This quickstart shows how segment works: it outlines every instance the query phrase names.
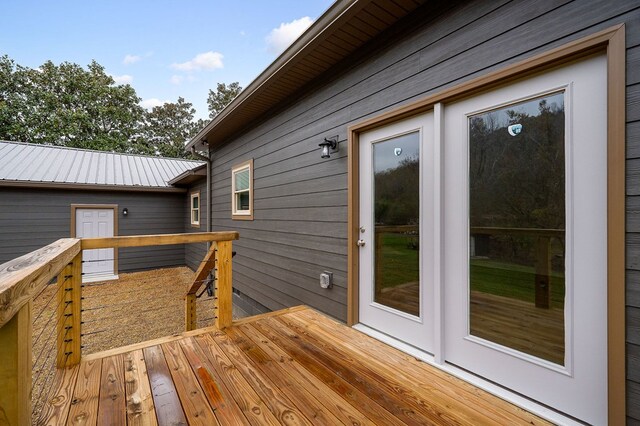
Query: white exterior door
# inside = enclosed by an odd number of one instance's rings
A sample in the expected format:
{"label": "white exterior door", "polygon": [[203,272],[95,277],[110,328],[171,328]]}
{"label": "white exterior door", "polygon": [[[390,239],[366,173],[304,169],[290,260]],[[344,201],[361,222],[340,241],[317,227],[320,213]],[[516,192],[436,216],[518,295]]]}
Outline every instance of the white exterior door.
{"label": "white exterior door", "polygon": [[362,324],[411,343],[423,350],[431,352],[433,335],[432,312],[433,289],[425,275],[431,270],[432,228],[426,214],[432,211],[429,188],[433,185],[430,173],[433,156],[433,115],[429,113],[360,135],[360,272],[359,317]]}
{"label": "white exterior door", "polygon": [[444,264],[445,360],[544,404],[591,424],[606,424],[607,416],[607,109],[606,57],[598,56],[444,107]]}
{"label": "white exterior door", "polygon": [[593,425],[607,423],[607,57],[597,55],[449,104],[437,104],[432,112],[360,134],[359,146],[360,229],[359,268],[359,320],[363,329],[388,340],[383,334],[432,354],[434,363],[496,389],[501,388]]}
{"label": "white exterior door", "polygon": [[[103,237],[114,237],[114,209],[84,208],[78,208],[75,210],[76,220],[76,236],[80,238]],[[97,281],[117,278],[114,269],[115,261],[113,248],[103,249],[83,250],[83,282]]]}

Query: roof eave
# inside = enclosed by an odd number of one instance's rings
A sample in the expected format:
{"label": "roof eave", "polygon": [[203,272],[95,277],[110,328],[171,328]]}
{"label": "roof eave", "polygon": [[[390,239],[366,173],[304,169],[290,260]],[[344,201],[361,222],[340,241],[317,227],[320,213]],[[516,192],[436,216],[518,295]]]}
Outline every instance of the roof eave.
{"label": "roof eave", "polygon": [[328,30],[334,22],[346,12],[359,4],[365,3],[367,1],[359,0],[338,0],[322,15],[295,41],[257,77],[231,102],[185,145],[185,150],[190,151],[192,147],[200,151],[206,151],[208,144],[204,142],[211,131],[233,113],[235,109],[245,102],[259,89],[266,84],[286,65],[299,55],[304,54],[306,50],[313,41],[324,32]]}
{"label": "roof eave", "polygon": [[109,191],[157,192],[182,193],[186,192],[186,188],[172,187],[129,186],[121,185],[80,184],[74,183],[44,182],[30,181],[0,180],[0,187],[13,187],[55,189],[80,190]]}
{"label": "roof eave", "polygon": [[202,165],[193,169],[187,170],[179,175],[172,179],[167,182],[170,185],[176,185],[182,183],[182,181],[189,180],[183,183],[188,183],[192,182],[188,178],[193,176],[197,176],[206,177],[206,164],[202,164]]}

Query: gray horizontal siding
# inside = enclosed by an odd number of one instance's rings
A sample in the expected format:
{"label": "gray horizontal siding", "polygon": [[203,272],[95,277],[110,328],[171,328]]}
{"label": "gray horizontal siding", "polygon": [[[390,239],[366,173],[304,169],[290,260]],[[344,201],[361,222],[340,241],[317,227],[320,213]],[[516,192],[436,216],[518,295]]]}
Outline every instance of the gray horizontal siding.
{"label": "gray horizontal siding", "polygon": [[[71,204],[118,204],[118,235],[127,235],[178,233],[183,232],[185,216],[184,203],[184,194],[160,193],[87,191],[50,189],[0,188],[0,264],[62,238],[71,236]],[[184,245],[168,246],[119,249],[119,271],[124,272],[165,267],[184,265],[185,261]],[[129,212],[127,217],[122,216],[122,210],[125,206]]]}
{"label": "gray horizontal siding", "polygon": [[[195,232],[205,232],[207,229],[207,206],[208,198],[206,188],[206,178],[197,181],[191,184],[186,195],[184,204],[185,208],[185,213],[184,232],[188,233]],[[195,244],[185,244],[185,263],[193,270],[197,270],[207,251],[206,243],[199,243]],[[190,219],[190,194],[200,191],[200,227],[192,227]]]}
{"label": "gray horizontal siding", "polygon": [[[297,304],[308,304],[342,320],[346,318],[346,262],[347,183],[346,138],[349,125],[531,56],[619,23],[625,23],[627,34],[627,254],[627,308],[628,415],[630,420],[640,420],[640,383],[637,371],[640,328],[640,11],[637,0],[543,1],[513,0],[492,1],[486,0],[453,5],[449,2],[430,2],[349,59],[331,70],[331,76],[315,82],[288,104],[274,109],[271,115],[215,150],[213,167],[212,216],[215,230],[237,229],[242,237],[235,245],[239,254],[234,262],[234,286],[272,310]],[[254,158],[255,172],[255,221],[230,221],[230,170],[232,165]],[[339,135],[341,151],[327,160],[320,160],[318,144],[324,137]],[[336,273],[336,287],[329,291],[318,288],[317,277],[324,269]]]}

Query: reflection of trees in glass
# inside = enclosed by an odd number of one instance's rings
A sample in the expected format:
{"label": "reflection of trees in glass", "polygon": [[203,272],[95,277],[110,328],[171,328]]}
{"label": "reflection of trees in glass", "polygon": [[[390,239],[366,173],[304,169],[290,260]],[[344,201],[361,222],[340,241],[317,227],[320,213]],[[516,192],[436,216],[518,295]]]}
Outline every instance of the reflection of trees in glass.
{"label": "reflection of trees in glass", "polygon": [[[470,118],[470,202],[471,226],[491,227],[546,228],[565,229],[565,204],[564,105],[560,94],[538,100],[538,113],[534,115],[511,109],[495,111]],[[522,124],[522,132],[515,136],[508,135],[507,126],[516,123]],[[557,98],[551,103],[546,101],[552,97]]]}
{"label": "reflection of trees in glass", "polygon": [[394,168],[375,173],[375,220],[377,224],[392,225],[417,224],[419,219],[419,156],[413,156],[404,159]]}
{"label": "reflection of trees in glass", "polygon": [[[477,227],[555,229],[565,229],[565,198],[564,111],[563,94],[557,94],[511,107],[471,117],[469,122],[470,152],[469,172],[470,176],[470,226]],[[502,234],[489,236],[476,236],[479,245],[486,240],[486,247],[480,255],[488,255],[493,259],[533,266],[536,262],[537,235],[517,236]],[[551,259],[553,270],[564,271],[564,238],[551,241]],[[512,124],[522,124],[522,132],[514,136],[509,135],[508,126]]]}

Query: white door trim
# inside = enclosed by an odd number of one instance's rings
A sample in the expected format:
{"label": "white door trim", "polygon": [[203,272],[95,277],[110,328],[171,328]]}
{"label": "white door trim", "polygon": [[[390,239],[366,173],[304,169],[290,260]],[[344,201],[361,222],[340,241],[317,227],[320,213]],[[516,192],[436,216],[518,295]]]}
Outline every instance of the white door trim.
{"label": "white door trim", "polygon": [[624,24],[618,24],[489,72],[381,113],[364,119],[349,126],[348,131],[348,190],[349,198],[348,221],[348,290],[347,323],[353,326],[359,322],[358,299],[358,249],[355,243],[358,239],[359,153],[359,137],[364,132],[411,116],[433,108],[438,101],[447,104],[506,83],[522,79],[548,69],[575,61],[599,51],[607,56],[607,160],[608,164],[607,187],[608,191],[607,210],[608,244],[607,291],[607,320],[605,326],[608,332],[607,350],[608,354],[608,421],[613,424],[624,423],[626,410],[625,363],[625,337],[626,333],[624,307],[625,283],[625,156],[625,67],[626,53]]}
{"label": "white door trim", "polygon": [[[433,259],[431,268],[421,268],[421,283],[434,285],[422,293],[432,295],[430,301],[422,298],[421,305],[438,300],[429,311],[429,318],[421,308],[421,319],[432,327],[431,346],[426,346],[406,329],[406,324],[400,324],[398,332],[389,325],[392,320],[380,312],[370,313],[368,285],[360,285],[360,321],[362,325],[434,355],[433,361],[443,365],[453,363],[482,377],[487,381],[497,382],[566,413],[591,421],[601,422],[606,416],[607,369],[606,364],[606,298],[599,293],[606,293],[606,143],[606,83],[606,58],[602,55],[587,59],[447,105],[436,104],[434,108],[432,153],[435,159],[427,167],[428,150],[421,150],[421,197],[429,192],[430,206],[421,201],[420,230],[421,266],[426,265],[426,257]],[[563,366],[472,336],[469,327],[467,316],[469,304],[468,281],[469,269],[468,166],[467,116],[559,91],[565,92],[565,164],[567,253],[566,257],[565,348],[567,356]],[[368,131],[360,136],[360,223],[372,224],[368,217],[371,207],[362,208],[371,192],[372,171],[369,166],[371,144],[402,133],[404,126],[411,128],[418,115],[396,123]],[[581,265],[590,265],[591,282],[583,272],[574,277],[573,224],[578,223],[583,247],[596,247],[596,254],[580,254]],[[584,180],[586,169],[597,166],[594,160],[599,161],[592,180],[581,184],[582,197],[576,201],[573,190],[574,179]],[[578,294],[571,284],[576,279],[591,283],[593,290],[586,299],[582,289]],[[360,261],[360,282],[370,282],[367,273],[372,263]],[[595,318],[587,328],[599,334],[590,337],[585,332],[585,316],[590,311]],[[579,119],[585,123],[574,130],[574,97],[579,105]],[[574,156],[573,137],[583,140],[580,153]],[[588,196],[585,185],[595,188],[597,196]],[[595,108],[589,108],[591,96],[598,102]],[[596,235],[595,240],[583,241],[585,235]],[[575,208],[590,214],[574,215]],[[583,171],[575,179],[574,167]],[[587,408],[582,402],[586,398],[592,401]],[[575,334],[575,325],[580,324],[580,334]],[[471,357],[471,350],[482,351]],[[432,213],[431,221],[423,220]],[[572,88],[579,87],[577,96]]]}

